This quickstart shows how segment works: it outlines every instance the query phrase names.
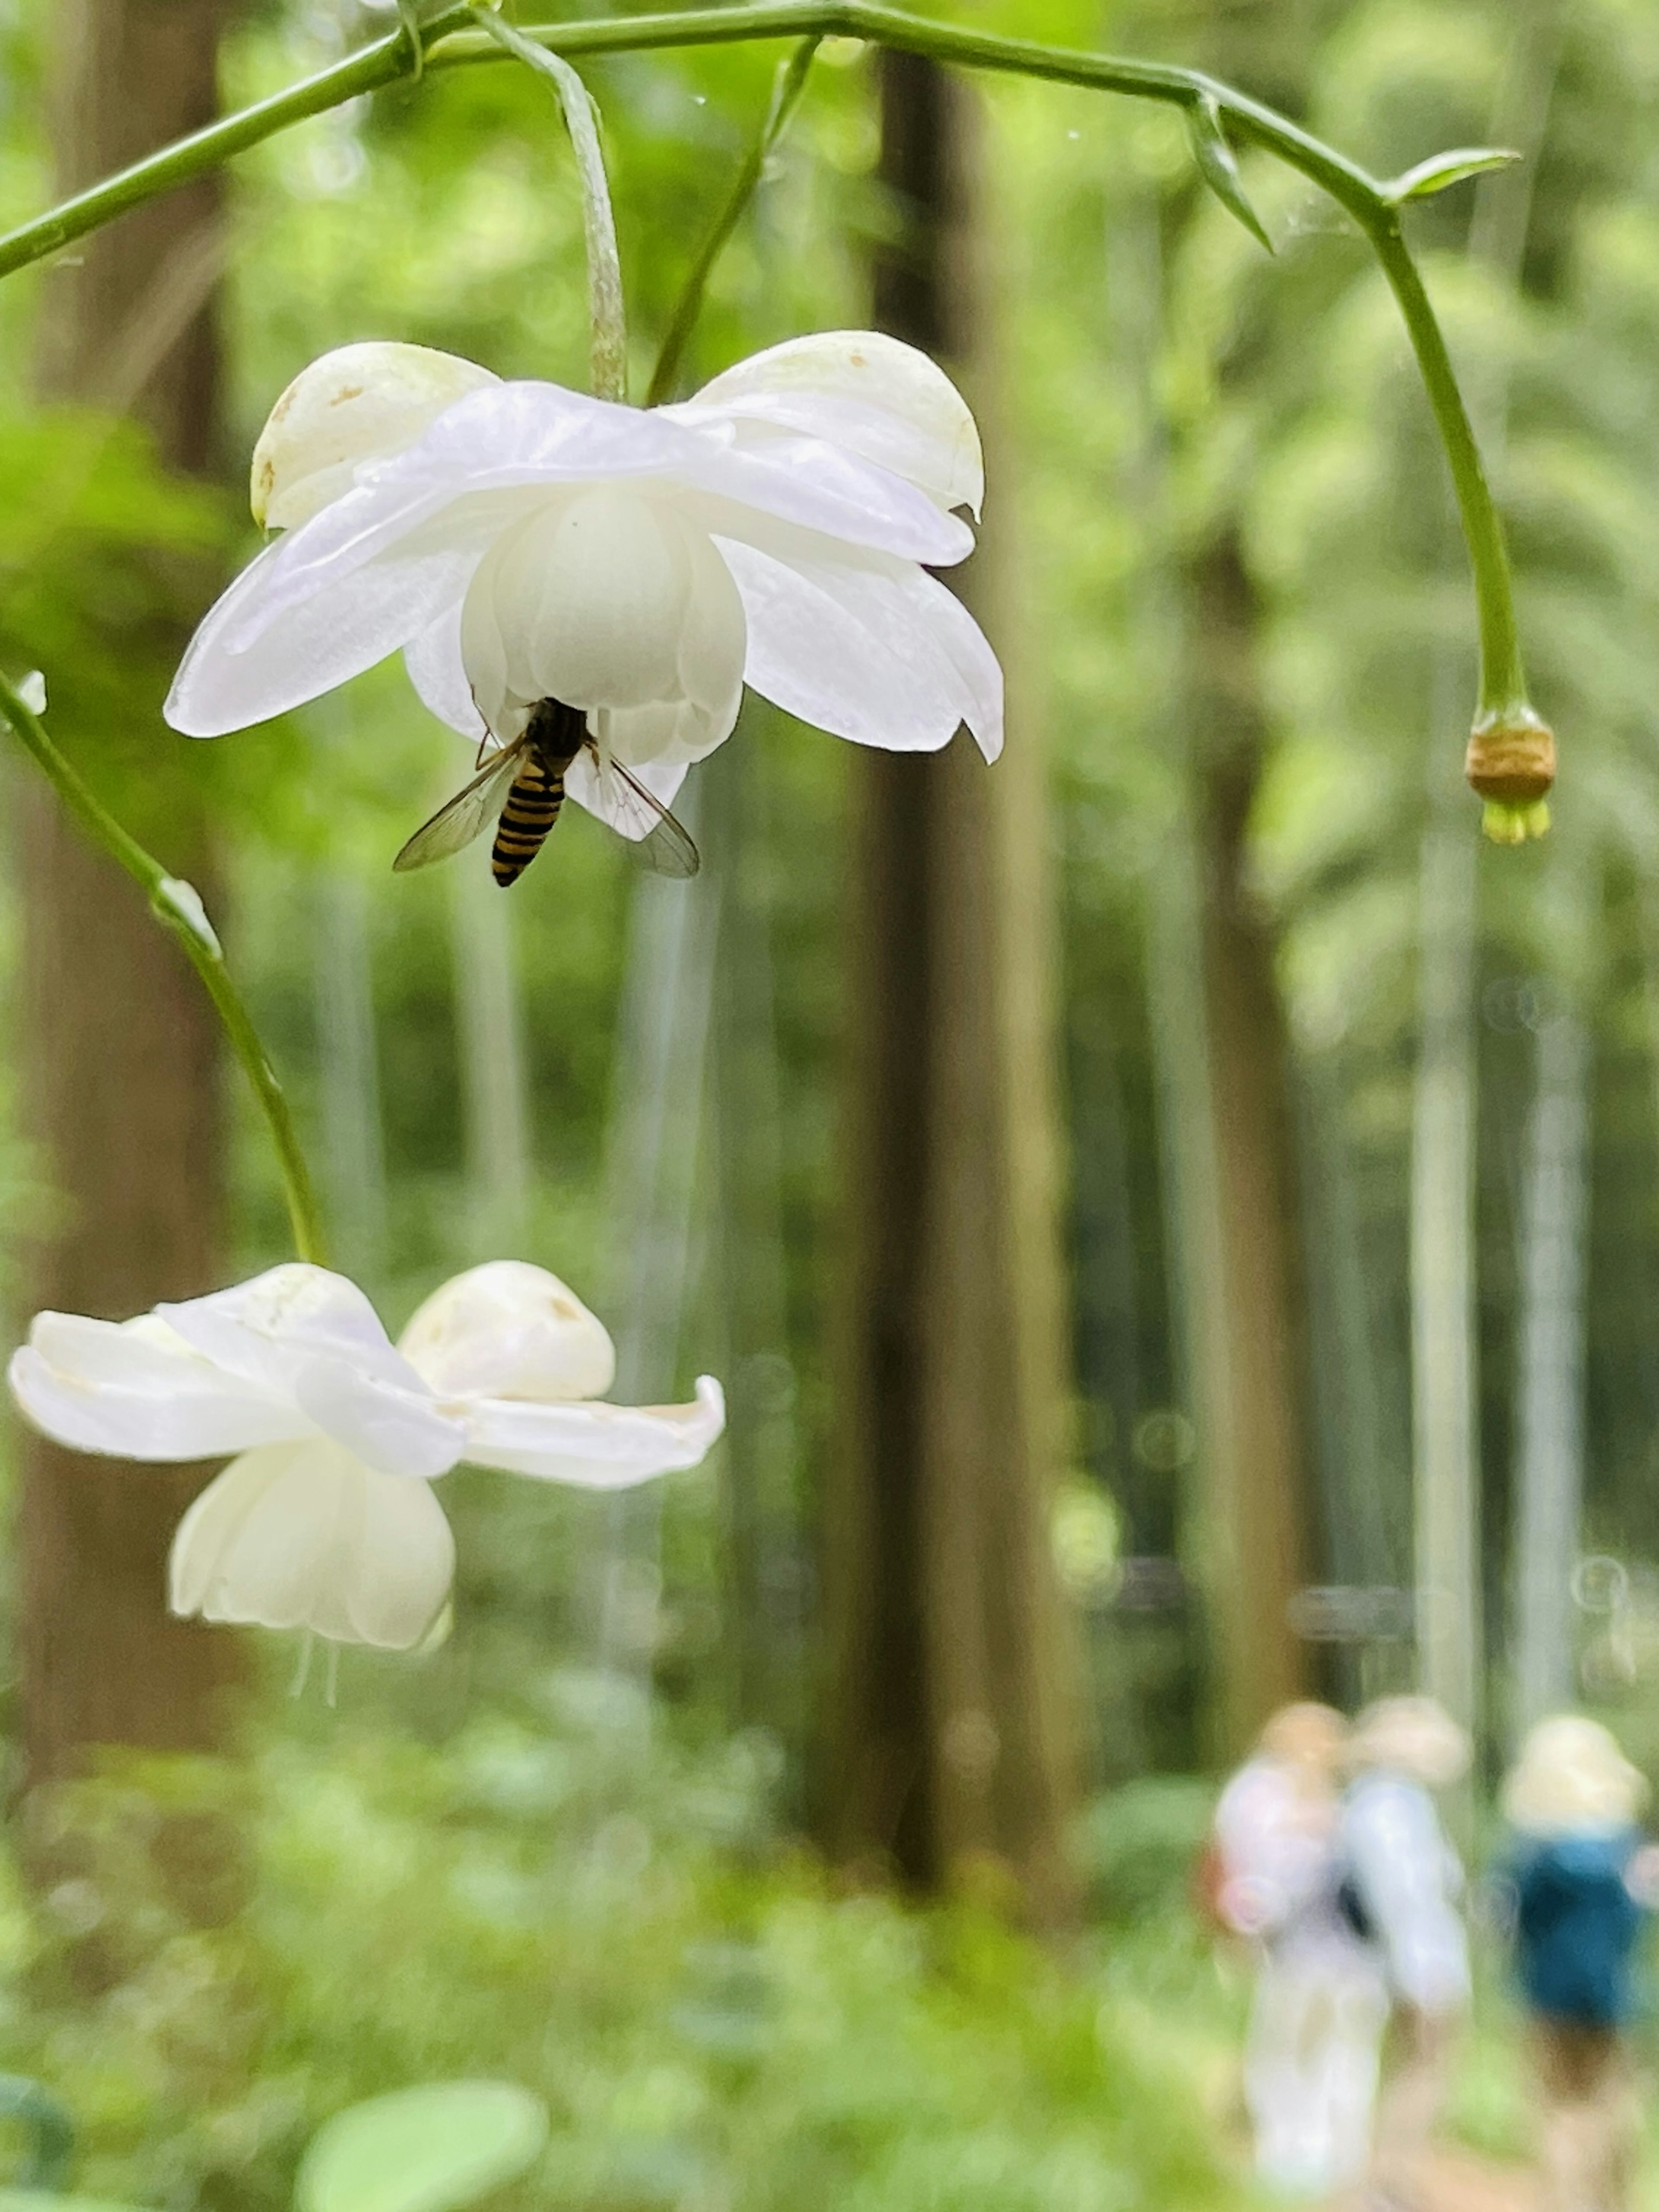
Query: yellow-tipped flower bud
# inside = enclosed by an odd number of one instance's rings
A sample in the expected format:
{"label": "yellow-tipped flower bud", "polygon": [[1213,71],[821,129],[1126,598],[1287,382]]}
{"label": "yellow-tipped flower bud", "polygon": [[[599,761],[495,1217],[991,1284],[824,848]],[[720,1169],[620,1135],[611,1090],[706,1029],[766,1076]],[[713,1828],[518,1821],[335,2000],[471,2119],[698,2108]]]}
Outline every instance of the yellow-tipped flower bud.
{"label": "yellow-tipped flower bud", "polygon": [[1485,835],[1494,842],[1517,845],[1546,834],[1551,820],[1546,799],[1557,772],[1555,745],[1552,730],[1528,707],[1481,718],[1473,727],[1466,756],[1465,774],[1470,787],[1486,801],[1482,825]]}

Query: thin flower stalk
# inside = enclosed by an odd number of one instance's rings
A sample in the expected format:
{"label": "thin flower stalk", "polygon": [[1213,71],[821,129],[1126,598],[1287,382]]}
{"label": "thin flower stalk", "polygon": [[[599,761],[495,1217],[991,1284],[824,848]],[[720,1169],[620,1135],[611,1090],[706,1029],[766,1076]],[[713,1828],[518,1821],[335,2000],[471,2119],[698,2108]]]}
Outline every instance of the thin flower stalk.
{"label": "thin flower stalk", "polygon": [[627,398],[627,348],[625,308],[617,240],[594,101],[577,71],[553,49],[528,39],[490,8],[474,8],[472,19],[497,45],[552,84],[571,141],[582,202],[592,336],[592,390],[597,398],[619,402]]}
{"label": "thin flower stalk", "polygon": [[279,1163],[296,1253],[301,1259],[321,1265],[327,1260],[321,1212],[284,1092],[225,962],[222,949],[194,886],[171,875],[112,815],[52,740],[40,720],[14,685],[0,676],[0,715],[45,774],[86,833],[129,873],[145,893],[154,916],[180,944],[212,1000],[232,1050],[245,1072],[265,1119]]}

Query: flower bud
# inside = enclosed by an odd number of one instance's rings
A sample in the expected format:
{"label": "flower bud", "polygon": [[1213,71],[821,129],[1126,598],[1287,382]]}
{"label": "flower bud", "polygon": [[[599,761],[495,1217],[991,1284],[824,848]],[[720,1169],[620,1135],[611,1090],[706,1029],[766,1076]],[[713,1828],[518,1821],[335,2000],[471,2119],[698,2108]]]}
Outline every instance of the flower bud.
{"label": "flower bud", "polygon": [[458,1395],[526,1402],[565,1403],[601,1398],[611,1385],[615,1364],[614,1346],[602,1324],[556,1276],[529,1263],[502,1260],[477,1267],[442,1285],[419,1309],[404,1332],[398,1347],[440,1399]]}
{"label": "flower bud", "polygon": [[251,503],[255,523],[271,528],[295,528],[351,487],[359,465],[390,457],[412,444],[443,411],[474,389],[499,380],[486,368],[434,349],[390,342],[364,342],[337,349],[307,366],[279,397],[255,447],[252,465]]}
{"label": "flower bud", "polygon": [[1492,842],[1516,845],[1547,831],[1550,817],[1546,800],[1557,773],[1553,732],[1529,708],[1522,706],[1481,718],[1473,727],[1466,755],[1465,775],[1473,790],[1486,802],[1483,815],[1483,831]]}

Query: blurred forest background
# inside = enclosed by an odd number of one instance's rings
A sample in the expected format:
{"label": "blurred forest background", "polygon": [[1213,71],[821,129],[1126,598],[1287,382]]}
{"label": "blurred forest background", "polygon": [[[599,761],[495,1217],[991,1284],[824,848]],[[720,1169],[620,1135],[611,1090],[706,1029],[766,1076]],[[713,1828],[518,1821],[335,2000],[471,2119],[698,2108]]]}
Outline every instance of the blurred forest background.
{"label": "blurred forest background", "polygon": [[[984,0],[975,25],[1208,67],[1388,175],[1445,146],[1510,143],[1529,158],[1411,215],[1511,526],[1535,696],[1564,740],[1554,834],[1519,853],[1483,847],[1458,769],[1474,682],[1472,599],[1437,447],[1394,305],[1362,240],[1298,178],[1247,157],[1271,258],[1200,189],[1175,115],[1051,86],[963,81],[832,40],[713,281],[682,386],[798,331],[878,321],[945,358],[981,414],[990,474],[985,535],[964,586],[1009,668],[1006,757],[864,757],[757,702],[684,794],[706,867],[690,886],[642,878],[585,817],[507,899],[483,858],[394,881],[391,855],[469,764],[392,665],[285,723],[197,748],[163,728],[159,702],[191,623],[253,544],[241,479],[256,429],[290,375],[333,344],[397,337],[580,386],[587,353],[579,209],[547,88],[507,64],[442,72],[319,118],[0,292],[0,653],[48,675],[52,729],[118,813],[207,894],[324,1175],[337,1256],[396,1328],[434,1283],[478,1258],[521,1255],[565,1276],[617,1337],[619,1396],[666,1400],[703,1370],[726,1378],[732,1425],[708,1468],[615,1501],[459,1472],[445,1484],[463,1559],[453,1637],[415,1662],[344,1653],[335,1705],[285,1694],[296,1654],[164,1621],[161,1559],[192,1475],[97,1468],[14,1434],[6,1693],[15,1859],[0,1900],[0,2063],[52,2082],[83,2127],[82,2187],[161,2207],[274,2208],[316,2121],[356,2094],[447,2073],[505,2072],[549,2096],[556,2143],[518,2201],[613,2208],[1110,2208],[1242,2202],[1224,2148],[1239,1993],[1212,1967],[1182,1898],[1216,1772],[1285,1696],[1358,1700],[1420,1680],[1478,1729],[1489,1778],[1528,1718],[1579,1698],[1659,1765],[1659,0]],[[143,910],[5,762],[3,1266],[15,1327],[44,1304],[120,1316],[284,1257],[281,1190],[192,981]],[[394,21],[351,0],[8,0],[0,11],[0,202],[9,222],[198,121],[282,87]],[[641,393],[680,284],[766,110],[776,47],[596,61]],[[1522,2123],[1499,1994],[1459,2085],[1463,2134],[1512,2150]]]}

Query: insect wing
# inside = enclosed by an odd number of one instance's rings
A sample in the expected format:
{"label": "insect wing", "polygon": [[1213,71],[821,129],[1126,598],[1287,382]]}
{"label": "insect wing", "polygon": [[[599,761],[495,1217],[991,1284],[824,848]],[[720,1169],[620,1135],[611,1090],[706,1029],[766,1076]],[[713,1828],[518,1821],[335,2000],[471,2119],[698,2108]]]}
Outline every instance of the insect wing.
{"label": "insect wing", "polygon": [[492,757],[480,772],[410,837],[392,862],[395,872],[408,872],[450,857],[474,840],[499,815],[517,771],[525,741],[520,738]]}
{"label": "insect wing", "polygon": [[686,878],[697,874],[702,863],[695,841],[671,811],[623,764],[614,760],[602,762],[591,744],[587,750],[588,763],[604,817],[624,837],[638,861],[653,872],[674,878]]}

